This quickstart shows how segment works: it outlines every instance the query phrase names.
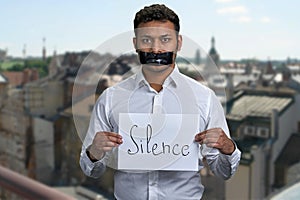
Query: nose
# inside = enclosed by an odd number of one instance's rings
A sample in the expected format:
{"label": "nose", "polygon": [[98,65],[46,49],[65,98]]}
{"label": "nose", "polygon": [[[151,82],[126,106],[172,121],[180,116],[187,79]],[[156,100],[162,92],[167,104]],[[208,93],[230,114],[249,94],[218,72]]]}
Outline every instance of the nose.
{"label": "nose", "polygon": [[162,46],[160,40],[156,39],[155,39],[152,44],[151,49],[153,53],[162,53]]}

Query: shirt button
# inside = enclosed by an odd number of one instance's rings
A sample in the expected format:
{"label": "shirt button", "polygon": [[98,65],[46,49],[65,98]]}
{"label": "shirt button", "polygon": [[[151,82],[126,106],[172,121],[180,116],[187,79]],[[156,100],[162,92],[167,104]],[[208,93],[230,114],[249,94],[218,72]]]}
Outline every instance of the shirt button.
{"label": "shirt button", "polygon": [[157,186],[157,183],[155,182],[151,182],[150,185],[153,186]]}

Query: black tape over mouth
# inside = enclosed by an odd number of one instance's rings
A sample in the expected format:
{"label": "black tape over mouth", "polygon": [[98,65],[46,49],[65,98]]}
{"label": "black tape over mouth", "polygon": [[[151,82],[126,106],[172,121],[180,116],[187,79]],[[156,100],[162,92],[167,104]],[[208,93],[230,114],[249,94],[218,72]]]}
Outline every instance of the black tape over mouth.
{"label": "black tape over mouth", "polygon": [[148,52],[138,51],[140,62],[142,64],[149,64],[162,65],[166,65],[173,64],[173,52],[169,52],[159,53]]}

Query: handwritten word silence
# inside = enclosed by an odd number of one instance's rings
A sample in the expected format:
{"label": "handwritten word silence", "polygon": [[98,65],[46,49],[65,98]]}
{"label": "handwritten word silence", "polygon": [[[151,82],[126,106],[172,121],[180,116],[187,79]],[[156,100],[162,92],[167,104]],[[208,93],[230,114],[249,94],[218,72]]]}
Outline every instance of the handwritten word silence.
{"label": "handwritten word silence", "polygon": [[148,123],[145,134],[146,136],[146,140],[138,139],[135,136],[135,129],[138,128],[138,125],[133,125],[130,129],[130,134],[131,142],[134,144],[135,148],[133,149],[129,148],[126,152],[130,155],[141,154],[151,154],[151,153],[155,156],[157,156],[163,154],[172,154],[176,156],[186,156],[190,153],[189,150],[189,145],[186,144],[182,145],[176,144],[178,143],[172,144],[166,144],[165,142],[157,143],[153,143],[151,146],[152,132],[152,126]]}

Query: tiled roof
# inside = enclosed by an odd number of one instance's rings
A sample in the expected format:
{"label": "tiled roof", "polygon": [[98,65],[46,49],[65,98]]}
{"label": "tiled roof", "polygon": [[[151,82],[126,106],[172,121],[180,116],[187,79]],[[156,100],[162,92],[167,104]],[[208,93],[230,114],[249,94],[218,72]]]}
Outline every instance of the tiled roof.
{"label": "tiled roof", "polygon": [[241,120],[247,117],[267,117],[271,116],[272,110],[276,108],[279,113],[285,109],[293,100],[291,97],[275,97],[259,95],[244,95],[240,97],[240,98],[233,102],[233,104],[227,116],[228,119],[239,120]]}
{"label": "tiled roof", "polygon": [[14,72],[7,71],[3,72],[3,75],[7,78],[10,85],[17,86],[21,85],[23,82],[23,72]]}
{"label": "tiled roof", "polygon": [[0,73],[0,83],[7,83],[7,81],[5,77]]}

